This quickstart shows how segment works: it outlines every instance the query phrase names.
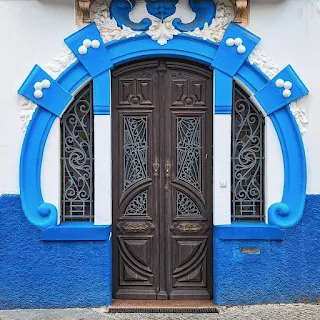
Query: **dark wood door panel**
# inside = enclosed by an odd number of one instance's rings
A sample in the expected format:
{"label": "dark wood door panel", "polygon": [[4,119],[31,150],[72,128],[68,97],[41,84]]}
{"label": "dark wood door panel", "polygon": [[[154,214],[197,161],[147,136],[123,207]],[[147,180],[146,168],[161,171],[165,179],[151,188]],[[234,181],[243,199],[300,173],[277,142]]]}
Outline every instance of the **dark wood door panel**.
{"label": "dark wood door panel", "polygon": [[114,269],[114,297],[126,299],[210,299],[212,282],[212,131],[212,71],[194,64],[170,60],[159,59],[131,64],[117,69],[112,73],[112,78],[113,192]]}

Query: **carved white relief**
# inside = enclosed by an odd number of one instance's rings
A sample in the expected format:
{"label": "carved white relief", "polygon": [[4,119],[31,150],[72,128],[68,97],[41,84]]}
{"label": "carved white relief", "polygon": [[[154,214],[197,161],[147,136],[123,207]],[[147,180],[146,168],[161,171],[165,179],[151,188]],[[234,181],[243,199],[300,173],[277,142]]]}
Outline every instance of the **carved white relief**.
{"label": "carved white relief", "polygon": [[[142,33],[138,31],[134,31],[130,28],[123,26],[122,28],[118,27],[116,21],[110,17],[109,8],[110,0],[96,0],[91,7],[91,16],[98,28],[105,43],[114,40],[118,40],[124,37],[127,38],[133,37]],[[228,0],[216,0],[216,16],[211,25],[206,24],[202,31],[198,28],[187,34],[216,42],[220,42],[229,23],[233,21],[235,12],[232,2]],[[173,27],[172,22],[175,17],[180,18],[185,24],[191,21],[195,18],[190,13],[190,8],[187,1],[180,0],[177,6],[177,11],[176,15],[166,18],[164,25],[152,15],[146,16],[152,20],[152,24],[150,28],[147,32],[154,40],[163,45],[175,35],[181,33]],[[77,59],[66,45],[60,55],[53,59],[44,69],[54,80],[68,67]],[[259,49],[255,49],[249,57],[249,61],[257,66],[270,78],[274,77],[279,71],[270,57]],[[302,104],[303,98],[295,102],[291,103],[290,108],[298,123],[301,133],[305,133],[308,123],[306,108]],[[25,131],[37,105],[23,97],[21,100],[22,110],[20,116],[23,131]],[[140,17],[136,16],[133,9],[131,19],[136,22],[141,21]],[[136,7],[143,4],[141,0],[136,0]]]}
{"label": "carved white relief", "polygon": [[[280,70],[275,64],[272,58],[267,55],[266,53],[259,49],[255,48],[249,57],[250,64],[254,64],[258,67],[271,79],[277,74]],[[307,112],[305,107],[303,103],[302,103],[304,98],[299,99],[290,104],[290,109],[296,120],[300,130],[301,134],[305,133],[307,129],[308,121]]]}

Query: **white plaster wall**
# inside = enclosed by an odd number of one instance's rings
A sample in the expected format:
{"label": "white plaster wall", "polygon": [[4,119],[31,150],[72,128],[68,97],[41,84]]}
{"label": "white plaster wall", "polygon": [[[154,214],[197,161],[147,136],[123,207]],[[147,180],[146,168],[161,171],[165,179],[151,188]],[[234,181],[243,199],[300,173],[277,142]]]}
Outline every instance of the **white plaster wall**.
{"label": "white plaster wall", "polygon": [[63,46],[63,39],[76,30],[74,8],[74,0],[11,1],[5,0],[0,0],[0,28],[1,39],[0,62],[1,77],[0,84],[1,91],[0,100],[0,193],[19,193],[18,174],[20,150],[23,137],[19,115],[21,110],[20,99],[17,91],[34,65],[46,66],[50,60],[59,54]]}
{"label": "white plaster wall", "polygon": [[307,193],[320,193],[320,150],[319,143],[320,133],[319,129],[320,115],[320,84],[319,80],[320,70],[320,38],[319,34],[320,28],[320,0],[251,0],[251,13],[249,29],[261,37],[260,48],[269,53],[279,67],[282,68],[290,63],[304,82],[310,91],[310,94],[304,99],[303,103],[307,110],[309,122],[306,134],[303,137],[306,149],[308,174]]}

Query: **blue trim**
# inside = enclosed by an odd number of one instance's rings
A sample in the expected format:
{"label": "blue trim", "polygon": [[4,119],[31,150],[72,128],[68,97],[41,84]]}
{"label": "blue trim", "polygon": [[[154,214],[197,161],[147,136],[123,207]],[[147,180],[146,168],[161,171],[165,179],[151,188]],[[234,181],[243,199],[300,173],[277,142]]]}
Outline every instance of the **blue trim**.
{"label": "blue trim", "polygon": [[[259,101],[260,104],[264,106],[265,112],[269,115],[277,110],[302,97],[308,93],[308,90],[301,80],[290,65],[289,65],[281,71],[260,90],[255,94],[255,98]],[[289,98],[285,98],[283,95],[284,88],[278,88],[276,85],[276,79],[281,79],[285,81],[290,81],[292,84],[292,88],[290,89],[291,95]]]}
{"label": "blue trim", "polygon": [[196,28],[203,29],[206,23],[210,25],[212,21],[216,14],[216,7],[215,3],[211,0],[200,0],[202,1],[194,0],[189,0],[189,6],[191,7],[192,11],[196,13],[196,17],[195,18],[192,22],[184,24],[181,20],[182,19],[174,19],[172,23],[174,27],[178,30],[182,32],[187,32],[195,30]]}
{"label": "blue trim", "polygon": [[215,106],[215,114],[231,114],[232,110],[233,96],[233,78],[225,73],[220,71],[221,70],[215,70],[214,73],[214,84]]}
{"label": "blue trim", "polygon": [[[216,43],[187,35],[177,35],[164,46],[160,46],[147,35],[142,35],[136,37],[107,43],[104,50],[110,59],[110,63],[105,63],[99,74],[109,70],[111,65],[117,65],[145,58],[172,57],[196,61],[208,66],[215,65],[217,69],[224,70],[226,62],[233,66],[228,70],[239,70],[235,77],[241,80],[254,93],[262,89],[269,81],[265,75],[257,67],[250,64],[247,59],[243,59],[244,54],[227,55],[231,60],[223,59],[220,48],[226,44],[222,43],[220,46]],[[294,225],[301,219],[304,204],[306,188],[306,163],[303,143],[295,120],[287,106],[274,112],[270,116],[280,141],[284,160],[285,176],[285,183],[282,201],[283,205],[276,204],[270,208],[269,215],[270,222],[284,228]],[[40,175],[43,152],[46,140],[54,119],[53,115],[40,107],[35,113],[26,134],[21,154],[20,167],[20,182],[22,201],[25,213],[28,219],[32,224],[42,227],[56,224],[56,211],[49,205],[42,206],[39,213],[39,208],[43,203],[40,185]],[[71,93],[91,76],[82,65],[94,64],[94,57],[90,55],[93,61],[76,61],[55,81]],[[251,44],[252,50],[259,38],[240,27],[231,24],[225,33],[234,37],[242,34],[245,43]],[[108,105],[107,97],[98,97],[104,106]],[[100,85],[105,86],[102,74],[101,79],[97,78]],[[262,107],[266,113],[265,107],[262,103]],[[290,212],[285,216],[286,211]],[[218,61],[215,56],[219,56]],[[100,65],[99,60],[96,65]]]}
{"label": "blue trim", "polygon": [[147,31],[152,24],[151,20],[147,18],[142,19],[140,23],[136,23],[131,20],[129,16],[130,11],[131,12],[135,5],[135,0],[131,0],[131,5],[129,1],[125,0],[113,0],[110,5],[110,16],[116,20],[117,22],[118,27],[122,28],[124,26],[130,27],[132,30],[137,31]]}
{"label": "blue trim", "polygon": [[[56,116],[61,116],[62,112],[72,99],[72,95],[70,94],[61,86],[46,73],[42,68],[37,65],[36,64],[30,73],[18,91],[18,93],[26,97],[32,101],[36,104],[46,109]],[[40,82],[46,79],[50,81],[50,87],[41,89],[43,96],[40,98],[35,98],[34,95],[35,90],[34,86],[36,82]]]}
{"label": "blue trim", "polygon": [[112,229],[112,225],[104,226],[94,225],[93,223],[79,222],[69,222],[65,223],[62,223],[58,226],[50,227],[43,230],[42,236],[42,240],[47,241],[99,241],[103,241],[108,240],[111,235]]}
{"label": "blue trim", "polygon": [[[64,40],[66,44],[82,64],[86,69],[91,76],[94,77],[98,75],[108,69],[112,67],[112,63],[108,53],[105,48],[103,40],[95,23],[91,23],[68,37]],[[83,42],[85,39],[94,40],[99,40],[100,46],[96,49],[89,47],[86,54],[80,54],[78,51],[79,47],[83,46]]]}
{"label": "blue trim", "polygon": [[214,235],[217,239],[226,240],[284,240],[284,232],[279,228],[275,226],[271,226],[264,223],[233,223],[230,225],[222,225],[214,226]]}
{"label": "blue trim", "polygon": [[94,114],[97,115],[110,115],[110,110],[111,88],[111,84],[110,82],[111,78],[111,74],[110,69],[93,78],[93,85],[94,89],[93,92]]}
{"label": "blue trim", "polygon": [[[246,29],[240,26],[235,23],[231,22],[228,27],[224,35],[220,45],[217,53],[214,59],[211,67],[218,69],[230,75],[230,76],[234,76],[246,60],[260,40],[261,39]],[[241,54],[237,52],[237,45],[227,47],[226,40],[230,38],[234,39],[237,38],[241,38],[246,50],[245,52]]]}

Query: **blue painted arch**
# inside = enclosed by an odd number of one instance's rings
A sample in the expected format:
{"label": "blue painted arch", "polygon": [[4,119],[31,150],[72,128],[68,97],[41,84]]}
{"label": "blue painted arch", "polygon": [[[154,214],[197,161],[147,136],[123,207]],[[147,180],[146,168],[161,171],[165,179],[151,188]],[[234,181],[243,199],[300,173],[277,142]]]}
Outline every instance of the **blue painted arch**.
{"label": "blue painted arch", "polygon": [[[280,227],[286,228],[295,225],[300,220],[304,205],[306,190],[306,162],[304,149],[300,133],[295,119],[287,105],[269,114],[278,136],[283,154],[285,180],[282,202],[274,204],[269,208],[269,222]],[[56,225],[56,209],[48,204],[43,205],[40,183],[40,176],[41,166],[45,144],[54,119],[53,115],[43,108],[38,108],[29,125],[22,148],[20,166],[20,183],[23,206],[28,220],[35,225],[45,228]],[[128,62],[147,58],[166,57],[171,57],[200,62],[204,65],[211,67],[220,45],[211,41],[185,35],[178,35],[164,46],[160,46],[146,35],[141,35],[133,38],[125,39],[110,42],[104,45],[112,62],[113,67]],[[78,59],[60,75],[57,80],[58,84],[71,94],[90,77],[89,73]],[[250,64],[247,59],[238,70],[234,77],[245,84],[254,94],[262,89],[269,81],[268,77],[263,74],[261,70]],[[100,81],[93,89],[103,92]],[[30,181],[34,182],[30,189]]]}

